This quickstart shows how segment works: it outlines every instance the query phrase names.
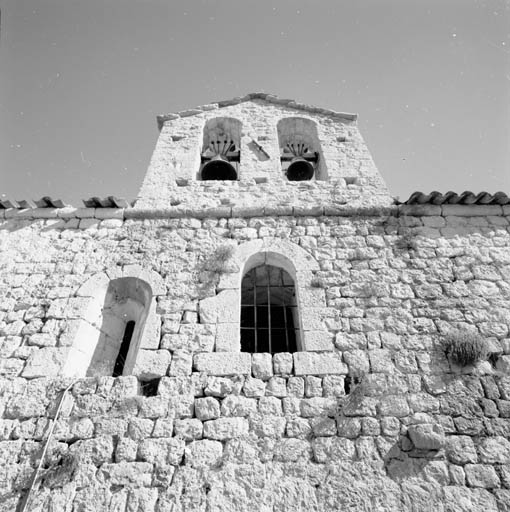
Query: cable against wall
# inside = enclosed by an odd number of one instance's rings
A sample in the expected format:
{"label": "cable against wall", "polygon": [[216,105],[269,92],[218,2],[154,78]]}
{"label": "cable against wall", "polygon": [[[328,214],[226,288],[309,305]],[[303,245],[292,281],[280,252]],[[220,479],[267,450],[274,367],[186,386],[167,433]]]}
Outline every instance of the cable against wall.
{"label": "cable against wall", "polygon": [[47,439],[40,459],[37,467],[32,477],[27,495],[26,495],[24,503],[19,512],[26,512],[28,508],[32,494],[32,492],[36,482],[45,458],[46,453],[49,443],[52,438],[55,426],[57,421],[65,399],[67,393],[70,389],[79,380],[74,380],[68,387],[64,389],[59,404],[49,431]]}

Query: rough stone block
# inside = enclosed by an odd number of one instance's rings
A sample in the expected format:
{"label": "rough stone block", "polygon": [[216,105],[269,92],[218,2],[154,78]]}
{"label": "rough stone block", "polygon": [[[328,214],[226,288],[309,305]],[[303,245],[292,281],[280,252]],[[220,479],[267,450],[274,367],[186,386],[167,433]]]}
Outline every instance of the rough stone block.
{"label": "rough stone block", "polygon": [[454,464],[463,465],[469,463],[478,463],[478,457],[472,438],[468,436],[448,436],[446,439],[446,454],[449,460]]}
{"label": "rough stone block", "polygon": [[216,467],[221,463],[223,452],[223,446],[222,442],[205,439],[206,440],[195,441],[187,445],[185,451],[185,461],[190,464],[192,468]]}
{"label": "rough stone block", "polygon": [[167,464],[174,465],[179,465],[183,457],[185,444],[183,440],[175,438],[159,438],[157,439],[145,439],[140,443],[138,451],[138,456],[141,460],[159,465],[163,465]]}
{"label": "rough stone block", "polygon": [[178,350],[173,352],[172,358],[168,374],[171,376],[184,376],[191,375],[192,371],[192,354],[186,351],[182,350]]}
{"label": "rough stone block", "polygon": [[252,356],[252,373],[254,377],[262,380],[266,380],[270,379],[273,375],[273,363],[271,354],[267,353],[254,353]]}
{"label": "rough stone block", "polygon": [[334,335],[327,331],[318,331],[303,331],[302,335],[303,337],[302,343],[305,351],[332,351],[334,348]]}
{"label": "rough stone block", "polygon": [[309,442],[302,439],[294,438],[289,439],[282,439],[276,446],[274,454],[274,459],[279,462],[289,463],[290,462],[305,461],[305,462],[310,460],[312,454],[312,450]]}
{"label": "rough stone block", "polygon": [[149,380],[165,376],[168,370],[171,359],[169,351],[165,350],[146,350],[140,349],[137,355],[135,366],[133,370],[133,374],[143,380]]}
{"label": "rough stone block", "polygon": [[312,418],[310,421],[312,428],[314,436],[319,437],[336,436],[337,432],[337,428],[335,420],[331,418],[317,417],[319,418]]}
{"label": "rough stone block", "polygon": [[321,416],[328,416],[333,417],[338,411],[338,406],[337,401],[333,398],[313,397],[315,398],[305,398],[300,401],[300,407],[301,415],[306,418],[311,418]]}
{"label": "rough stone block", "polygon": [[464,468],[468,484],[472,487],[479,487],[489,489],[500,487],[500,480],[493,466],[480,464],[467,464]]}
{"label": "rough stone block", "polygon": [[269,396],[279,397],[281,398],[287,396],[286,380],[281,377],[271,377],[267,383],[266,390],[266,395]]}
{"label": "rough stone block", "polygon": [[294,418],[290,418],[287,420],[286,431],[286,435],[289,437],[293,437],[306,438],[311,434],[312,428],[310,424],[310,420],[303,418],[296,417]]}
{"label": "rough stone block", "polygon": [[221,415],[224,416],[247,417],[251,415],[256,413],[257,409],[257,401],[253,398],[248,398],[241,396],[228,396],[222,401],[221,408]]}
{"label": "rough stone block", "polygon": [[195,399],[195,412],[196,416],[199,420],[204,421],[219,418],[220,414],[220,406],[218,400],[212,397],[207,397],[203,398],[199,398]]}
{"label": "rough stone block", "polygon": [[345,461],[350,461],[354,459],[356,451],[354,442],[348,439],[339,437],[321,437],[314,440],[312,444],[313,452],[315,460],[320,463],[329,463]]}
{"label": "rough stone block", "polygon": [[264,396],[266,388],[266,383],[260,379],[256,379],[248,376],[245,381],[243,388],[243,392],[245,396],[255,398]]}
{"label": "rough stone block", "polygon": [[203,436],[206,438],[222,441],[237,438],[248,433],[248,421],[244,418],[219,418],[219,419],[207,421],[204,424]]}
{"label": "rough stone block", "polygon": [[492,437],[483,438],[479,444],[478,449],[480,456],[480,461],[484,463],[493,463],[506,464],[510,463],[510,442],[504,436],[496,436]]}
{"label": "rough stone block", "polygon": [[286,418],[279,416],[267,416],[260,414],[249,417],[251,431],[258,437],[280,438],[284,435],[286,424]]}
{"label": "rough stone block", "polygon": [[98,474],[98,479],[101,481],[106,481],[112,485],[125,486],[123,485],[146,486],[151,486],[152,478],[153,465],[147,462],[122,462],[114,464],[104,464],[102,465]]}
{"label": "rough stone block", "polygon": [[293,354],[294,360],[295,375],[320,375],[343,374],[348,374],[348,367],[342,362],[341,354],[337,352],[317,353],[297,352]]}
{"label": "rough stone block", "polygon": [[194,366],[196,371],[205,372],[210,375],[219,376],[224,376],[240,374],[251,374],[251,355],[247,353],[240,353],[224,352],[222,353],[203,353],[195,354],[194,359]]}
{"label": "rough stone block", "polygon": [[443,428],[439,425],[435,424],[420,424],[409,426],[408,431],[409,436],[415,447],[422,450],[438,450],[444,447],[445,443],[445,437]]}
{"label": "rough stone block", "polygon": [[148,397],[140,398],[139,403],[140,403],[139,410],[139,416],[143,418],[160,418],[166,416],[168,411],[168,401],[165,397],[159,396],[152,396]]}
{"label": "rough stone block", "polygon": [[357,438],[361,433],[361,420],[358,418],[347,418],[343,417],[338,419],[337,424],[338,436],[353,439]]}
{"label": "rough stone block", "polygon": [[175,420],[174,424],[175,436],[183,439],[186,441],[191,441],[203,438],[202,437],[203,429],[203,423],[198,419],[194,418],[188,419],[179,419]]}
{"label": "rough stone block", "polygon": [[156,438],[161,437],[167,438],[172,437],[173,433],[173,426],[174,422],[173,418],[158,418],[155,422],[153,431],[151,436]]}
{"label": "rough stone block", "polygon": [[67,355],[67,349],[65,348],[44,347],[31,354],[21,375],[26,378],[49,377],[55,377],[60,375]]}
{"label": "rough stone block", "polygon": [[239,352],[241,348],[239,324],[237,323],[219,323],[216,327],[215,348],[216,352]]}
{"label": "rough stone block", "polygon": [[239,320],[240,311],[239,296],[239,292],[235,290],[231,290],[227,289],[220,292],[214,297],[207,298],[200,301],[199,306],[199,312],[202,323],[209,323],[213,324],[220,323],[237,323]]}
{"label": "rough stone block", "polygon": [[410,411],[406,398],[404,396],[394,395],[389,395],[381,398],[381,399],[378,405],[378,411],[380,415],[385,416],[404,417],[409,415]]}
{"label": "rough stone block", "polygon": [[283,353],[278,353],[273,355],[273,370],[276,375],[288,375],[292,374],[293,364],[293,357],[291,353],[285,353],[281,352]]}

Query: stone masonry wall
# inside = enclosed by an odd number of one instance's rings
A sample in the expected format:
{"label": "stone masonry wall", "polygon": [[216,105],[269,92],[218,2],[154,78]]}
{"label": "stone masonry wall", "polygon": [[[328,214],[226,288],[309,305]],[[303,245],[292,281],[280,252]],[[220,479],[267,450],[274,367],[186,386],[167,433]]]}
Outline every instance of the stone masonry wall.
{"label": "stone masonry wall", "polygon": [[[48,211],[46,220],[8,211],[0,226],[0,511],[20,510],[58,410],[58,418],[27,510],[83,512],[96,510],[153,512],[200,511],[474,511],[510,511],[510,213],[506,207],[394,207],[349,216],[323,215],[229,216],[138,219],[128,211]],[[309,289],[325,300],[314,321],[331,337],[332,349],[274,355],[215,352],[216,326],[201,319],[199,301],[216,296],[218,283],[226,276],[207,265],[217,248],[267,238],[283,239],[302,248],[317,264]],[[164,285],[156,300],[157,326],[153,348],[140,348],[134,376],[73,379],[61,373],[74,340],[71,326],[85,305],[77,290],[93,276],[116,267],[121,271],[132,265],[159,274]],[[444,337],[451,329],[466,329],[484,336],[491,348],[491,360],[460,368],[445,356]],[[156,396],[142,396],[139,379],[160,378]],[[223,271],[234,275],[236,267]]]}

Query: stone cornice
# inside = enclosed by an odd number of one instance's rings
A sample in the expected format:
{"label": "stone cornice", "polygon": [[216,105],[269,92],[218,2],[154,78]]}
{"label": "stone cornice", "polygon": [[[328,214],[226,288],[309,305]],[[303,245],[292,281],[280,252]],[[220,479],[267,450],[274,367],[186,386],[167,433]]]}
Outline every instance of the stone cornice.
{"label": "stone cornice", "polygon": [[75,208],[71,207],[55,208],[0,209],[0,219],[50,219],[54,218],[69,219],[75,218],[80,219],[92,218],[99,219],[139,219],[192,218],[228,218],[278,216],[319,216],[366,217],[401,216],[460,216],[464,217],[485,216],[510,216],[510,205],[454,205],[448,204],[442,205],[420,204],[408,205],[404,204],[379,207],[365,207],[345,204],[336,206],[294,206],[240,207],[223,206],[208,208],[193,208],[179,207],[142,209],[132,208]]}

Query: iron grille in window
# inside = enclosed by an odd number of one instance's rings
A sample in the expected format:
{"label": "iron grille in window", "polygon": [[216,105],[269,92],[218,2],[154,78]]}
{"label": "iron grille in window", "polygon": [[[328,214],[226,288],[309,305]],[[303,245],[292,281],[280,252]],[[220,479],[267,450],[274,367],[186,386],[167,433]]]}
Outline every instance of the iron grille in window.
{"label": "iron grille in window", "polygon": [[299,328],[298,313],[293,280],[287,272],[280,268],[268,265],[261,265],[250,270],[244,277],[242,281],[241,304],[241,347],[243,352],[267,352],[272,353],[297,351],[297,340],[299,336]]}

